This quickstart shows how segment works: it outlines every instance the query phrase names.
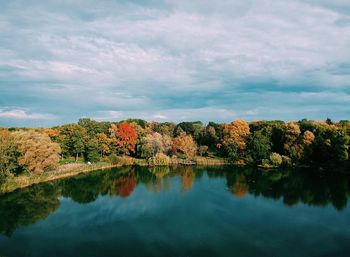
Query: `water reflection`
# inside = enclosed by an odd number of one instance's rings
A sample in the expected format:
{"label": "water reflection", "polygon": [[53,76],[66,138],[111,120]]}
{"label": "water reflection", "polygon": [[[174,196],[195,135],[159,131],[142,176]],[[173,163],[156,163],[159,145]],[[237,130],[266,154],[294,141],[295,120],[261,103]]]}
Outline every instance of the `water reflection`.
{"label": "water reflection", "polygon": [[7,194],[0,197],[0,233],[9,236],[19,227],[26,226],[46,218],[60,206],[59,198],[63,196],[81,204],[93,202],[100,196],[110,196],[124,198],[131,196],[138,185],[143,186],[151,192],[161,192],[169,190],[180,179],[180,191],[187,192],[197,183],[201,183],[203,175],[208,179],[221,179],[226,183],[228,191],[235,197],[243,198],[249,195],[256,197],[263,197],[282,200],[285,205],[292,206],[301,203],[313,206],[325,206],[330,204],[340,211],[346,206],[348,196],[350,192],[350,184],[349,175],[330,172],[321,173],[311,170],[283,170],[263,171],[250,168],[222,167],[205,168],[195,167],[127,167],[123,168],[101,171],[64,180],[37,185]]}

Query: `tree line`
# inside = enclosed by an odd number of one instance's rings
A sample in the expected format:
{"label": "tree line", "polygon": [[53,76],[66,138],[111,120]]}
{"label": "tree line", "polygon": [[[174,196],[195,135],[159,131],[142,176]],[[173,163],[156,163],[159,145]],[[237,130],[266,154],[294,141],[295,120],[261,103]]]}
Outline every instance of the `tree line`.
{"label": "tree line", "polygon": [[0,180],[24,170],[31,173],[40,173],[57,168],[60,160],[67,159],[82,160],[89,162],[108,161],[112,163],[118,162],[122,156],[128,156],[145,159],[152,165],[166,165],[170,163],[172,158],[178,158],[192,160],[197,156],[220,157],[236,164],[244,164],[261,165],[265,167],[322,164],[328,162],[347,162],[349,158],[350,121],[332,122],[329,118],[325,121],[313,121],[304,119],[297,122],[271,121],[254,121],[249,123],[243,120],[236,120],[229,123],[220,123],[210,122],[204,125],[201,121],[175,123],[169,122],[149,122],[139,119],[130,119],[118,122],[100,122],[87,118],[82,118],[77,123],[47,128],[34,129],[0,128]]}

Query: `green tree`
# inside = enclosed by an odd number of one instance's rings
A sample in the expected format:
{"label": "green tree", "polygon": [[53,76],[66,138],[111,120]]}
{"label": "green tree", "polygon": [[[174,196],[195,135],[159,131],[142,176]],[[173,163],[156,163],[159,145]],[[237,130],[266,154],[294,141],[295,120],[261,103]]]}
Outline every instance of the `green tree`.
{"label": "green tree", "polygon": [[60,143],[62,150],[62,154],[66,156],[74,156],[76,160],[84,153],[85,149],[85,143],[87,140],[88,136],[85,128],[77,124],[66,124],[68,125],[64,125],[59,128],[60,134]]}
{"label": "green tree", "polygon": [[86,160],[91,162],[95,162],[99,161],[100,157],[100,150],[99,143],[97,138],[93,138],[89,140],[86,147],[86,153],[85,151],[86,156]]}
{"label": "green tree", "polygon": [[78,125],[79,125],[85,129],[87,134],[91,137],[94,137],[99,133],[103,132],[103,129],[100,123],[96,121],[89,118],[81,118],[80,120],[79,118]]}
{"label": "green tree", "polygon": [[252,158],[254,162],[259,162],[263,159],[267,159],[271,153],[271,149],[272,143],[269,137],[263,134],[264,133],[260,130],[254,132],[250,134],[247,140],[247,147],[248,155]]}

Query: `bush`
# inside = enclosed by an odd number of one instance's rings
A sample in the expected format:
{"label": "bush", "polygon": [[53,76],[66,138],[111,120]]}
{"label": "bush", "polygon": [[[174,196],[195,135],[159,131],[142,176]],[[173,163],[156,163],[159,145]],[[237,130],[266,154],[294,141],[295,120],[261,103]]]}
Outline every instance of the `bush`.
{"label": "bush", "polygon": [[264,167],[270,166],[270,160],[268,159],[262,159],[262,161],[261,162]]}
{"label": "bush", "polygon": [[112,165],[118,165],[120,161],[118,156],[115,154],[111,154],[108,158],[109,163]]}
{"label": "bush", "polygon": [[286,167],[292,166],[292,159],[290,157],[283,155],[282,156],[282,165]]}
{"label": "bush", "polygon": [[117,156],[116,154],[112,154],[108,157],[110,165],[121,165],[119,166],[128,165],[133,165],[134,163],[133,158],[125,156]]}
{"label": "bush", "polygon": [[202,156],[207,156],[208,154],[208,146],[204,145],[200,146],[199,145],[198,152],[201,157]]}
{"label": "bush", "polygon": [[283,162],[282,157],[282,156],[277,153],[272,153],[269,158],[272,165],[275,166],[281,166],[282,162]]}
{"label": "bush", "polygon": [[162,153],[157,153],[156,155],[150,158],[149,159],[149,165],[160,166],[168,166],[170,162],[170,158],[164,154]]}

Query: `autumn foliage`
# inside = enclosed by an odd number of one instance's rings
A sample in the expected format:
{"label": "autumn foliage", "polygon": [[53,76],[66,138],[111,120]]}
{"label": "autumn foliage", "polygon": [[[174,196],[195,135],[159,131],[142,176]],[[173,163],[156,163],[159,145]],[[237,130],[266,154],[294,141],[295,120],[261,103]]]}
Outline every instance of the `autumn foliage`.
{"label": "autumn foliage", "polygon": [[38,173],[39,174],[45,171],[56,168],[60,157],[59,155],[61,150],[59,144],[53,143],[47,135],[40,133],[32,131],[19,131],[14,133],[14,136],[18,145],[17,149],[20,154],[18,160],[18,164],[30,172]]}
{"label": "autumn foliage", "polygon": [[182,154],[187,158],[191,158],[195,156],[197,151],[197,146],[195,142],[192,137],[193,136],[188,135],[184,132],[182,132],[179,136],[175,137],[173,141],[173,153],[176,154]]}
{"label": "autumn foliage", "polygon": [[113,124],[112,125],[109,131],[110,131],[112,140],[114,145],[119,153],[128,155],[135,152],[137,140],[137,133],[133,127],[129,124],[125,122],[123,123],[122,123],[117,126]]}
{"label": "autumn foliage", "polygon": [[224,125],[224,138],[223,145],[228,145],[231,141],[235,144],[239,151],[242,151],[246,149],[246,141],[250,133],[250,130],[249,125],[246,121],[242,120],[236,120],[232,122]]}

